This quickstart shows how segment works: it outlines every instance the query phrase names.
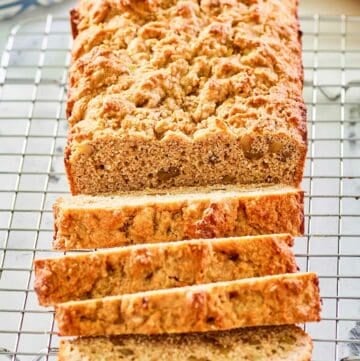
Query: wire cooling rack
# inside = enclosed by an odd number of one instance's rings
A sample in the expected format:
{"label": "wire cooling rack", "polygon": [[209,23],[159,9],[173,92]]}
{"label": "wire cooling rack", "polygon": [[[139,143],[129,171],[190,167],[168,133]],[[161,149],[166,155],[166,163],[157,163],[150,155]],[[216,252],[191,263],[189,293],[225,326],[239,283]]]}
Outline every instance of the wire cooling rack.
{"label": "wire cooling rack", "polygon": [[[0,68],[0,361],[55,360],[58,341],[52,311],[38,306],[33,289],[32,263],[35,257],[49,256],[53,229],[51,206],[56,197],[68,191],[63,166],[63,149],[66,137],[66,121],[64,111],[66,91],[66,73],[70,58],[69,51],[71,43],[67,18],[48,18],[29,21],[14,28],[10,33]],[[323,321],[305,326],[315,340],[314,360],[360,360],[360,58],[360,17],[302,17],[305,76],[304,94],[308,109],[309,151],[303,186],[306,192],[306,236],[297,239],[295,248],[300,268],[319,272],[323,301]]]}

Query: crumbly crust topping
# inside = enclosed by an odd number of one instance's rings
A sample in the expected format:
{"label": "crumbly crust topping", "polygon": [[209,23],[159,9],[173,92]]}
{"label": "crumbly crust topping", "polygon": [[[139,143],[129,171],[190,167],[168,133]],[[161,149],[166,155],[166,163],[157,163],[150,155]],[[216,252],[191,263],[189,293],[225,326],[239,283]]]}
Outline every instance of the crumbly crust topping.
{"label": "crumbly crust topping", "polygon": [[165,0],[99,0],[90,2],[82,0],[76,14],[77,29],[79,33],[75,40],[73,51],[73,63],[70,71],[68,112],[70,124],[74,125],[70,134],[73,140],[80,141],[110,133],[142,137],[160,140],[170,135],[195,139],[214,132],[227,133],[236,137],[248,133],[263,135],[267,133],[287,133],[304,144],[305,132],[305,109],[301,95],[303,78],[296,1],[262,0],[187,0],[181,1]]}

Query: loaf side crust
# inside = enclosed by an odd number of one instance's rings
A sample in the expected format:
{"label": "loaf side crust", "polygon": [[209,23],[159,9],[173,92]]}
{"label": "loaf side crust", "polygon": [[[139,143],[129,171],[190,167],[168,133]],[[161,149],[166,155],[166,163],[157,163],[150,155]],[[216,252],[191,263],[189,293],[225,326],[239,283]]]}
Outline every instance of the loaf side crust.
{"label": "loaf side crust", "polygon": [[80,19],[80,15],[77,9],[71,9],[70,12],[70,22],[71,32],[74,39],[75,39],[78,34],[78,24]]}
{"label": "loaf side crust", "polygon": [[113,296],[95,300],[77,301],[58,304],[55,308],[55,314],[60,336],[84,336],[126,334],[150,334],[200,332],[231,329],[235,328],[253,326],[291,324],[320,320],[320,300],[317,275],[313,273],[294,273],[210,284],[144,292],[119,296]]}
{"label": "loaf side crust", "polygon": [[243,361],[247,360],[268,361],[311,361],[312,349],[313,345],[310,337],[301,328],[294,326],[274,326],[270,327],[258,327],[219,332],[198,333],[177,335],[129,336],[91,337],[79,338],[71,340],[60,340],[58,361],[92,361],[117,360],[130,361],[134,360],[151,361],[187,361],[191,360],[226,361]]}
{"label": "loaf side crust", "polygon": [[41,305],[47,306],[74,300],[92,299],[137,292],[232,280],[284,273],[292,273],[298,271],[295,258],[289,246],[293,244],[293,238],[289,235],[273,235],[267,236],[185,241],[135,246],[65,256],[57,258],[38,259],[34,261],[35,275],[34,287]]}
{"label": "loaf side crust", "polygon": [[245,193],[244,188],[230,187],[224,187],[222,191],[215,191],[200,189],[181,194],[170,195],[166,194],[144,196],[140,195],[103,197],[79,196],[60,198],[54,204],[55,231],[53,247],[60,250],[97,248],[104,248],[143,243],[154,243],[192,239],[281,233],[288,233],[292,235],[302,235],[304,230],[303,191],[295,188],[276,186],[275,187],[249,188]]}
{"label": "loaf side crust", "polygon": [[169,187],[237,183],[284,183],[298,186],[301,182],[306,154],[306,109],[302,97],[303,75],[301,56],[301,43],[297,13],[297,1],[237,2],[222,0],[216,3],[206,0],[200,2],[159,0],[126,1],[100,0],[90,2],[83,0],[72,14],[73,31],[76,36],[73,51],[73,62],[69,74],[69,88],[67,112],[70,125],[68,144],[65,153],[65,164],[72,193],[94,194],[147,188],[164,189]]}

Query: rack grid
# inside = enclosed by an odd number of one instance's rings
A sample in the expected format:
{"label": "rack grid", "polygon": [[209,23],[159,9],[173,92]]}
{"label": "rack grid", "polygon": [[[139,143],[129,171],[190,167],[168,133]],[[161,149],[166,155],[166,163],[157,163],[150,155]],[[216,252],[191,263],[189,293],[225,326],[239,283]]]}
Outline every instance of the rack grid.
{"label": "rack grid", "polygon": [[[71,42],[67,18],[48,17],[25,22],[12,29],[0,63],[0,361],[55,360],[58,341],[52,310],[40,307],[34,294],[32,264],[35,257],[58,255],[50,249],[53,229],[51,207],[57,196],[68,192],[63,166],[63,149],[66,139],[66,121],[64,109],[66,98],[66,74],[70,59]],[[322,322],[304,326],[314,339],[314,360],[360,360],[360,18],[341,16],[328,17],[316,15],[302,18],[305,81],[304,94],[308,110],[309,149],[303,186],[306,193],[306,235],[296,240],[295,250],[300,269],[319,272],[323,303]]]}

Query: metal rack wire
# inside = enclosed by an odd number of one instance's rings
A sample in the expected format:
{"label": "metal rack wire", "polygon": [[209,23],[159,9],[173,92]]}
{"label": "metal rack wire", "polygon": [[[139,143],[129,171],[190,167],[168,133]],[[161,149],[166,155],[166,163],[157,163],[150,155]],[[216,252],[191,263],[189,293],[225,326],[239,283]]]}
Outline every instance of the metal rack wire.
{"label": "metal rack wire", "polygon": [[[62,154],[66,136],[66,121],[64,111],[66,88],[66,72],[69,61],[70,38],[67,18],[48,18],[32,20],[15,27],[11,32],[0,64],[0,361],[51,360],[56,358],[57,335],[52,311],[38,306],[32,287],[33,280],[32,263],[34,257],[49,256],[53,223],[51,211],[52,203],[57,196],[68,191],[63,169]],[[309,153],[303,186],[306,192],[306,235],[297,240],[295,248],[300,269],[318,271],[323,301],[323,321],[305,326],[315,340],[314,360],[360,360],[360,136],[360,17],[302,17],[305,76],[304,93],[308,108]]]}

